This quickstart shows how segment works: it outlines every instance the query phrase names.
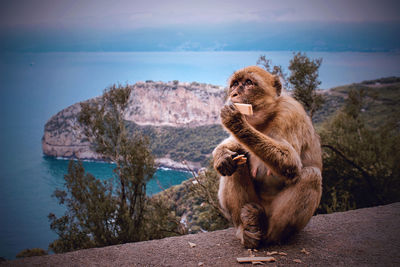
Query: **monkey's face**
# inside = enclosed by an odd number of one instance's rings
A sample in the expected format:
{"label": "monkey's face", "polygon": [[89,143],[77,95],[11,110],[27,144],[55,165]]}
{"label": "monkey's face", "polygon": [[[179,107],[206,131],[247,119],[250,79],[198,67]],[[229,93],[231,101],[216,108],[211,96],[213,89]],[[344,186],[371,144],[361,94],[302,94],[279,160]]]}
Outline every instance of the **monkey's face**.
{"label": "monkey's face", "polygon": [[267,104],[274,102],[276,97],[279,95],[280,89],[276,88],[276,80],[275,76],[256,66],[251,66],[238,71],[233,74],[230,80],[228,93],[230,102],[231,101],[234,103],[240,103],[251,104],[256,111],[259,108],[263,108]]}
{"label": "monkey's face", "polygon": [[255,93],[254,91],[258,89],[256,82],[253,78],[254,77],[235,77],[231,82],[229,90],[229,96],[231,101],[235,103],[245,103],[249,104],[250,99],[248,98],[251,97]]}

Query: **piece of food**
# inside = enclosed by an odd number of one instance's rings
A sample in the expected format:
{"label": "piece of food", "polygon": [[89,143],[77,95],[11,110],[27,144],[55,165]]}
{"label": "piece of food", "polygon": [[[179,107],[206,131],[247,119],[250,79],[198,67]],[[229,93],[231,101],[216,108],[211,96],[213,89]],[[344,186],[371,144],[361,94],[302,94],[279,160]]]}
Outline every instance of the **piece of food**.
{"label": "piece of food", "polygon": [[234,161],[237,161],[237,164],[240,165],[245,164],[247,161],[247,157],[246,159],[245,155],[241,154],[243,155],[239,155],[233,158]]}
{"label": "piece of food", "polygon": [[251,115],[249,116],[253,115],[253,112],[252,105],[248,104],[236,103],[234,103],[237,108],[242,114],[247,115]]}
{"label": "piece of food", "polygon": [[309,252],[304,248],[300,251],[303,253],[307,255],[308,255],[311,253]]}
{"label": "piece of food", "polygon": [[188,242],[188,243],[192,249],[193,248],[196,247],[196,244],[191,242]]}
{"label": "piece of food", "polygon": [[277,260],[273,257],[240,257],[242,258],[237,258],[237,260],[239,263],[254,262],[274,262]]}

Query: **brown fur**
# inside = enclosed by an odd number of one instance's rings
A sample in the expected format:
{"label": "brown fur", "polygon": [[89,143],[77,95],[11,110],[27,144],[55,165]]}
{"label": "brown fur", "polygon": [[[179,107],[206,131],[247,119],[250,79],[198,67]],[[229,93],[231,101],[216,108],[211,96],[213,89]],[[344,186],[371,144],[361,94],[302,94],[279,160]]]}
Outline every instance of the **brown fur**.
{"label": "brown fur", "polygon": [[[305,227],[319,204],[322,190],[322,179],[321,175],[322,165],[321,152],[319,138],[315,132],[310,119],[300,104],[290,96],[281,94],[281,85],[277,77],[256,66],[251,66],[235,72],[230,79],[229,97],[228,104],[221,109],[221,120],[224,127],[231,133],[230,137],[217,146],[213,153],[215,169],[222,175],[220,183],[219,194],[220,203],[227,217],[232,220],[237,230],[237,235],[244,245],[251,248],[259,246],[260,242],[279,242]],[[232,103],[246,103],[253,105],[254,116],[242,115]],[[246,164],[239,165],[232,159],[239,154],[246,154],[248,159]]]}

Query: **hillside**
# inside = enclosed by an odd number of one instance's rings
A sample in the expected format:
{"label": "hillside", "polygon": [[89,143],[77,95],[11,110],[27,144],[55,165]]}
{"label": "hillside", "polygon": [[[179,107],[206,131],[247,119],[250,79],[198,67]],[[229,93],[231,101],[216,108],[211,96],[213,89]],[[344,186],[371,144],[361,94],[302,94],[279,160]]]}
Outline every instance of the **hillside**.
{"label": "hillside", "polygon": [[[147,81],[137,83],[131,86],[132,92],[129,99],[129,104],[125,112],[125,117],[128,128],[133,131],[137,131],[150,137],[151,148],[161,164],[170,167],[182,167],[179,163],[183,160],[187,160],[192,167],[197,169],[207,161],[207,157],[215,145],[228,135],[219,126],[219,111],[224,103],[225,89],[214,85],[195,83],[182,83],[175,81],[166,83]],[[48,156],[70,158],[104,160],[101,156],[95,153],[90,149],[90,145],[82,133],[81,127],[77,121],[77,116],[80,111],[80,102],[64,109],[49,119],[44,128],[44,134],[42,140],[43,153]],[[95,98],[86,101],[96,101]]]}
{"label": "hillside", "polygon": [[[128,107],[125,113],[128,128],[132,131],[137,131],[149,137],[152,150],[161,165],[172,167],[184,167],[178,164],[183,160],[188,161],[191,167],[197,169],[202,166],[206,166],[211,152],[216,145],[228,135],[219,124],[219,111],[224,102],[225,94],[225,88],[206,84],[192,83],[181,83],[177,81],[167,83],[147,81],[133,84]],[[398,118],[400,113],[400,78],[390,77],[343,86],[321,91],[326,100],[323,108],[315,113],[313,120],[317,126],[342,107],[350,89],[365,90],[366,100],[362,110],[363,114],[370,126],[374,127],[384,124],[387,118]],[[90,150],[89,144],[84,137],[76,120],[77,115],[80,110],[80,104],[77,103],[61,111],[55,115],[46,123],[42,141],[43,153],[49,156],[85,159],[101,159],[101,157]]]}
{"label": "hillside", "polygon": [[205,125],[216,124],[219,122],[219,111],[224,101],[225,92],[223,87],[216,86],[208,84],[202,84],[194,82],[190,83],[182,83],[175,81],[166,83],[149,81],[145,82],[139,82],[132,86],[132,92],[130,96],[128,106],[125,112],[125,120],[133,122],[139,125],[164,126],[172,126],[176,127],[183,126],[188,126],[192,127]]}
{"label": "hillside", "polygon": [[326,101],[323,107],[315,113],[313,120],[315,124],[321,123],[344,105],[345,100],[350,90],[363,90],[366,97],[366,100],[362,109],[362,115],[370,126],[375,127],[382,125],[390,117],[399,118],[400,112],[400,106],[397,104],[400,103],[400,77],[389,77],[374,80],[364,81],[361,83],[356,83],[333,88],[322,92],[324,94]]}
{"label": "hillside", "polygon": [[[314,216],[304,230],[284,244],[269,246],[251,252],[254,256],[263,257],[268,256],[267,252],[281,252],[286,253],[273,255],[276,261],[266,265],[277,266],[297,265],[314,266],[399,266],[400,236],[398,229],[400,222],[400,202],[388,205],[323,215]],[[252,266],[252,264],[240,264],[236,262],[236,257],[248,257],[251,253],[241,245],[234,235],[234,230],[230,228],[225,230],[174,237],[157,240],[83,250],[62,254],[28,258],[11,261],[0,262],[0,266]],[[195,247],[190,247],[189,242],[194,243]]]}

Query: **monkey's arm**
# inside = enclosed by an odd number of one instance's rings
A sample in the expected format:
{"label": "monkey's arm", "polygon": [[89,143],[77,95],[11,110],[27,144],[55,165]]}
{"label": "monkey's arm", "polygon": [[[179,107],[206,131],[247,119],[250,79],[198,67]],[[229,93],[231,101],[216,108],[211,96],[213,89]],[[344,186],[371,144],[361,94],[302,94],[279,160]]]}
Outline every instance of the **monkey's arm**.
{"label": "monkey's arm", "polygon": [[221,175],[225,176],[229,176],[233,174],[236,170],[237,166],[237,161],[233,160],[237,155],[247,153],[243,148],[232,136],[226,139],[214,149],[213,154],[214,163],[214,167]]}
{"label": "monkey's arm", "polygon": [[274,173],[292,179],[298,176],[302,167],[302,165],[299,154],[296,151],[289,143],[284,140],[275,139],[263,134],[250,126],[241,113],[236,109],[234,105],[225,105],[221,111],[221,117],[223,125],[233,134],[244,147],[255,154],[269,166]]}

